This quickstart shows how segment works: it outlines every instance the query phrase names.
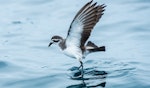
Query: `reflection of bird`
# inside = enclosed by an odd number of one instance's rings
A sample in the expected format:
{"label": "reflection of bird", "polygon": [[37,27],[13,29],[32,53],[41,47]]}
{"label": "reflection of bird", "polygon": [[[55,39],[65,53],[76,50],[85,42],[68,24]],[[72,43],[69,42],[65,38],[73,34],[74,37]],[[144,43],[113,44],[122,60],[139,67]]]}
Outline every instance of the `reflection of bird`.
{"label": "reflection of bird", "polygon": [[[80,81],[83,83],[70,85],[67,87],[65,88],[104,88],[106,84],[106,80],[107,76],[108,73],[105,71],[99,71],[92,68],[87,68],[89,69],[85,69],[85,74],[83,74],[83,76],[81,78],[79,74],[81,74],[81,72],[79,69],[77,72],[77,69],[69,69],[74,72],[72,76],[71,77],[72,80]],[[87,77],[83,77],[84,75]]]}
{"label": "reflection of bird", "polygon": [[86,55],[93,52],[101,51],[105,51],[105,46],[99,47],[95,45],[95,44],[90,41],[85,45],[86,42],[89,37],[92,30],[103,14],[103,12],[105,7],[104,3],[103,5],[97,5],[97,3],[93,3],[92,4],[93,0],[83,6],[76,15],[73,20],[68,31],[68,35],[67,35],[66,39],[61,38],[63,37],[57,36],[53,36],[49,45],[50,46],[55,43],[58,43],[60,47],[65,54],[69,56],[77,59],[81,63],[80,68],[81,66],[83,70],[82,60],[85,56]]}

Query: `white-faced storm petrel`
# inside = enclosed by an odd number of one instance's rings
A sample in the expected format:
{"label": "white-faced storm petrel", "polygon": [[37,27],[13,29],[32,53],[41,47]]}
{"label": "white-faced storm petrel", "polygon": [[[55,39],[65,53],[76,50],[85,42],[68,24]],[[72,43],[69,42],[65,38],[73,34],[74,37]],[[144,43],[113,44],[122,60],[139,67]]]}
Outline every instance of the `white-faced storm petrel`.
{"label": "white-faced storm petrel", "polygon": [[51,42],[49,44],[50,47],[53,43],[54,44],[58,43],[59,46],[64,53],[65,54],[68,56],[73,57],[71,58],[76,58],[80,63],[81,64],[79,68],[82,67],[82,71],[83,69],[82,58],[83,60],[87,54],[100,51],[105,51],[105,46],[103,46],[99,47],[90,41],[87,42],[87,45],[86,43],[91,33],[91,32],[96,24],[102,16],[106,6],[104,4],[100,5],[97,5],[97,1],[96,3],[91,3],[94,1],[92,0],[91,1],[84,5],[78,12],[75,16],[69,28],[67,36],[65,39],[57,35],[56,35],[51,38]]}

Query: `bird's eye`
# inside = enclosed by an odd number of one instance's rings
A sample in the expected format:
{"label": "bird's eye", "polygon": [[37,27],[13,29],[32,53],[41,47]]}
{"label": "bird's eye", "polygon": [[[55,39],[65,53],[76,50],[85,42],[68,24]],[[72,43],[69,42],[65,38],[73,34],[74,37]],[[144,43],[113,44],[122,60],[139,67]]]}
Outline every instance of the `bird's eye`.
{"label": "bird's eye", "polygon": [[52,40],[55,42],[59,42],[59,40]]}

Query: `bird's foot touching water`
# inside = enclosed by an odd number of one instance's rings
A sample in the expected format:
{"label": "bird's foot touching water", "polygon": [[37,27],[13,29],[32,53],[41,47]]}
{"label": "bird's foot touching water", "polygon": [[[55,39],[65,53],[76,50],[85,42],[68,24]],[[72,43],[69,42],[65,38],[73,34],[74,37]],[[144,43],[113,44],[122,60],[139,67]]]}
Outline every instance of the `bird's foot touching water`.
{"label": "bird's foot touching water", "polygon": [[80,61],[80,66],[78,67],[73,67],[69,69],[69,70],[73,72],[73,76],[72,74],[73,78],[83,78],[84,74],[83,63],[84,62]]}
{"label": "bird's foot touching water", "polygon": [[80,61],[79,71],[81,68],[81,77],[83,77],[84,73],[83,67],[83,63],[84,62]]}

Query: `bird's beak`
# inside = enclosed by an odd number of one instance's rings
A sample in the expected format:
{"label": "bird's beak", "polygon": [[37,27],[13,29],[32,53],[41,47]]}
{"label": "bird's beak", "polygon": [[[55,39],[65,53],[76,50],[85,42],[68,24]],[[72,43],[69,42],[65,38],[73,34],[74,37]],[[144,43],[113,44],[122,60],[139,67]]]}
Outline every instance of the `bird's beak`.
{"label": "bird's beak", "polygon": [[54,43],[52,42],[50,42],[48,46],[49,47]]}

